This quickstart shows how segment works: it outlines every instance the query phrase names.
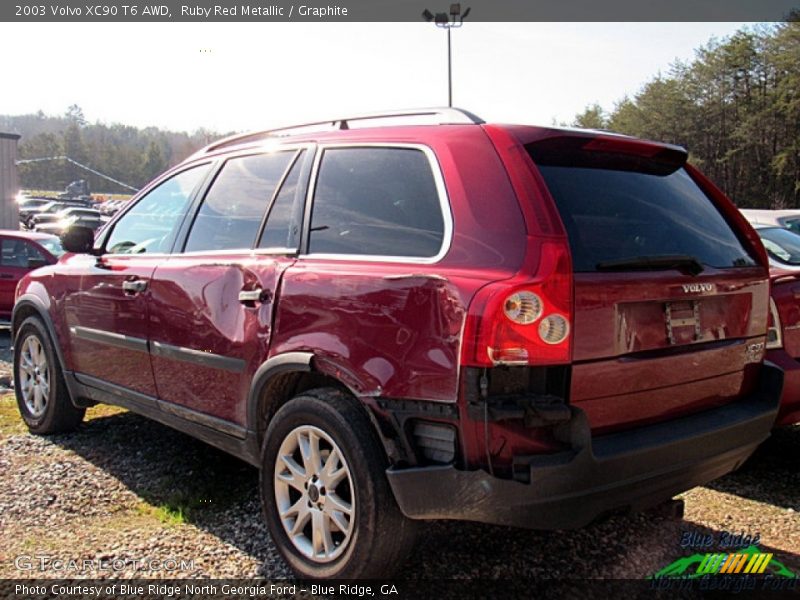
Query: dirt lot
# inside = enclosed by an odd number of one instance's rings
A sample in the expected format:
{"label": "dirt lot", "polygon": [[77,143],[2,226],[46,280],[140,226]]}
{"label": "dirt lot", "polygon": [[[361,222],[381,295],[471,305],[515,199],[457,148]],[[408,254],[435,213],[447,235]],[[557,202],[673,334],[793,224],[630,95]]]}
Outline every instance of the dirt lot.
{"label": "dirt lot", "polygon": [[[258,499],[256,470],[194,439],[130,413],[110,407],[95,407],[77,433],[46,438],[28,435],[18,415],[13,394],[0,396],[0,577],[128,577],[133,575],[160,577],[284,577],[289,576],[262,523]],[[760,547],[795,572],[800,572],[800,426],[777,432],[739,472],[685,494],[686,514],[684,521],[673,521],[657,514],[617,517],[576,532],[534,532],[472,524],[437,522],[425,529],[416,551],[402,572],[409,578],[502,578],[511,577],[644,578],[689,552],[680,548],[679,541],[682,532],[711,533],[717,538],[723,531],[761,535]],[[32,570],[18,560],[20,556],[79,561],[90,560],[115,567],[97,567],[84,573],[64,572],[50,562],[41,573],[37,560]],[[146,572],[137,571],[138,560],[163,561],[165,569]],[[187,563],[176,571],[170,559]]]}

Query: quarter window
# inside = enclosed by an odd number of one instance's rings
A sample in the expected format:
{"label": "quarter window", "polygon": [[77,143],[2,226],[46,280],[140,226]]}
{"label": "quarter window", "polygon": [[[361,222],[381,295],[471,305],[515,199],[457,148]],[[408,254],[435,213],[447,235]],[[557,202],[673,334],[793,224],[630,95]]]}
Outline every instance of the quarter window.
{"label": "quarter window", "polygon": [[276,189],[294,154],[290,152],[275,153],[234,158],[227,161],[208,192],[198,212],[186,242],[185,251],[220,250],[244,248],[250,249],[253,245],[265,211]]}
{"label": "quarter window", "polygon": [[161,183],[138,201],[115,225],[106,243],[107,253],[118,254],[165,253],[170,252],[178,226],[187,212],[193,192],[208,171],[210,165],[206,164],[188,169]]}
{"label": "quarter window", "polygon": [[444,222],[439,197],[430,163],[424,151],[407,148],[365,148],[327,148],[322,158],[315,192],[309,239],[309,252],[313,253],[407,257],[434,257],[440,252],[444,238]]}

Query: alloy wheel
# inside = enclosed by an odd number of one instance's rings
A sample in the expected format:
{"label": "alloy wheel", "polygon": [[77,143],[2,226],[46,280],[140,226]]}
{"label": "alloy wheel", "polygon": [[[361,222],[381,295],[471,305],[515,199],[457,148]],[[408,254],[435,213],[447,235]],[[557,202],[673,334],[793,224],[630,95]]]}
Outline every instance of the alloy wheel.
{"label": "alloy wheel", "polygon": [[321,563],[333,561],[343,553],[352,537],[355,523],[355,492],[351,472],[342,451],[329,435],[317,427],[305,425],[294,429],[284,439],[279,450],[274,471],[274,491],[279,518],[287,535],[296,549],[307,558]]}
{"label": "alloy wheel", "polygon": [[33,418],[39,418],[44,415],[46,409],[50,391],[50,371],[45,351],[39,339],[35,335],[31,335],[24,340],[21,351],[19,366],[20,388],[25,405]]}

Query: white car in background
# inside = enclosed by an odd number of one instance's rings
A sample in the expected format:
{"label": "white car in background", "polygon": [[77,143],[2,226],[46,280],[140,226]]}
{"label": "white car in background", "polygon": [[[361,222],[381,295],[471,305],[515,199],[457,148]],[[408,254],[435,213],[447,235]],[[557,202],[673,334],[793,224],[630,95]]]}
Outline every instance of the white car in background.
{"label": "white car in background", "polygon": [[740,211],[752,225],[773,226],[791,230],[796,233],[800,234],[800,210],[796,209],[776,210],[752,209],[740,209]]}
{"label": "white car in background", "polygon": [[783,270],[800,271],[800,235],[788,229],[778,226],[751,223],[758,234],[767,251],[771,268],[777,268]]}

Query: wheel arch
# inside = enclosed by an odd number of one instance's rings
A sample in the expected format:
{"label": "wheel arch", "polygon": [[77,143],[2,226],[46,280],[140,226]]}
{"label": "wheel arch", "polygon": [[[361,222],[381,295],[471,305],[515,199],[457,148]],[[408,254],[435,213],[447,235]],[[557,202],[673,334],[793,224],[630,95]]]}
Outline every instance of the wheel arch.
{"label": "wheel arch", "polygon": [[396,443],[385,434],[368,402],[355,390],[336,376],[336,372],[326,368],[330,366],[329,362],[316,360],[315,354],[311,352],[288,352],[271,357],[257,369],[252,381],[248,398],[247,415],[247,428],[260,448],[267,429],[272,418],[281,406],[300,393],[312,389],[326,387],[338,389],[353,397],[369,420],[390,462],[394,462],[397,456]]}
{"label": "wheel arch", "polygon": [[60,367],[63,373],[67,371],[67,367],[64,356],[48,307],[42,299],[37,296],[31,294],[27,294],[20,297],[13,307],[11,321],[11,340],[13,344],[18,331],[23,322],[29,317],[34,316],[38,318],[42,321],[49,336]]}

